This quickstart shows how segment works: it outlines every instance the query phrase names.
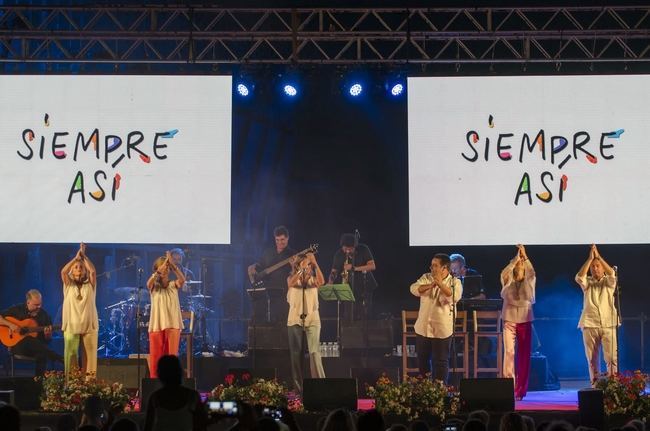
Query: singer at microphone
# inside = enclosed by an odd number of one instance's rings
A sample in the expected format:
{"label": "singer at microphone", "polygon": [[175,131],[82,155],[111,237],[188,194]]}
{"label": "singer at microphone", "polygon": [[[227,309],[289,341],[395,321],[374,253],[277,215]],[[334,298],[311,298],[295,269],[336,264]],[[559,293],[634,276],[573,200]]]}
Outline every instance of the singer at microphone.
{"label": "singer at microphone", "polygon": [[601,346],[609,376],[618,372],[618,356],[616,330],[619,324],[618,313],[614,299],[617,281],[616,266],[610,266],[600,253],[596,245],[592,245],[587,259],[576,275],[575,280],[582,289],[584,298],[582,311],[578,326],[582,330],[585,352],[588,362],[590,380],[593,387],[601,374],[600,365],[600,354]]}
{"label": "singer at microphone", "polygon": [[[424,378],[429,372],[433,378],[447,382],[449,366],[449,355],[454,323],[454,315],[453,310],[457,302],[462,296],[462,286],[459,279],[453,277],[450,273],[450,260],[448,255],[439,253],[435,255],[431,261],[430,272],[425,273],[415,282],[410,287],[411,294],[420,299],[420,305],[418,315],[414,328],[416,335],[416,350],[418,358],[418,366],[420,374]],[[434,364],[434,370],[430,369],[430,364]]]}

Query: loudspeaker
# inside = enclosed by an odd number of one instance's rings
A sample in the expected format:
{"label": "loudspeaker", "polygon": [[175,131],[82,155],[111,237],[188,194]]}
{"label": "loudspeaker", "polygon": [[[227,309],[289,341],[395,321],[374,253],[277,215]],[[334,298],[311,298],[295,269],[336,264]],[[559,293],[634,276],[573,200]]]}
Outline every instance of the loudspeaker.
{"label": "loudspeaker", "polygon": [[350,368],[350,377],[357,380],[357,393],[362,398],[367,398],[367,386],[376,386],[377,381],[383,374],[393,382],[398,383],[399,381],[399,367],[383,367],[371,368],[363,367],[361,368]]}
{"label": "loudspeaker", "polygon": [[311,411],[318,411],[331,410],[339,408],[346,408],[350,410],[357,410],[357,384],[356,379],[350,378],[307,378],[303,380],[303,404],[306,410]]}
{"label": "loudspeaker", "polygon": [[38,410],[40,407],[40,396],[42,392],[42,383],[39,381],[35,381],[33,377],[8,377],[4,378],[0,378],[0,390],[5,391],[14,391],[14,405],[21,410]]}
{"label": "loudspeaker", "polygon": [[249,349],[262,350],[268,349],[269,350],[288,350],[288,334],[286,322],[284,324],[264,325],[249,325],[248,330],[248,345]]}
{"label": "loudspeaker", "polygon": [[[125,388],[130,389],[134,389],[138,388],[138,358],[132,359],[103,358],[98,360],[97,371],[97,378],[111,382],[117,382],[122,383]],[[140,362],[140,379],[145,378],[149,376],[149,370],[147,360],[141,357]]]}
{"label": "loudspeaker", "polygon": [[600,430],[604,429],[605,422],[604,419],[605,415],[604,411],[603,392],[598,389],[586,388],[578,391],[579,413],[579,421],[580,425],[588,427],[595,428]]}
{"label": "loudspeaker", "polygon": [[[149,398],[153,392],[163,387],[158,379],[152,378],[146,378],[142,380],[142,391],[140,399],[140,410],[145,411],[147,407]],[[193,389],[196,389],[196,380],[193,378],[183,378],[183,386]]]}
{"label": "loudspeaker", "polygon": [[5,403],[7,404],[14,405],[15,400],[14,395],[14,391],[12,390],[0,390],[0,401]]}
{"label": "loudspeaker", "polygon": [[550,369],[546,356],[536,353],[531,356],[531,360],[529,380],[528,391],[541,391],[560,390],[560,384],[557,378]]}
{"label": "loudspeaker", "polygon": [[515,407],[514,394],[514,380],[510,378],[482,378],[478,379],[461,379],[460,384],[460,395],[461,409],[464,411],[470,411],[482,409],[489,411],[500,412],[507,412],[514,411]]}
{"label": "loudspeaker", "polygon": [[392,350],[394,344],[393,335],[393,325],[391,320],[369,320],[365,321],[341,322],[341,348],[344,349],[381,349]]}
{"label": "loudspeaker", "polygon": [[241,384],[245,384],[250,383],[253,378],[259,378],[267,380],[272,380],[277,379],[277,368],[258,368],[254,369],[242,368],[229,368],[227,374],[235,376],[235,380]]}

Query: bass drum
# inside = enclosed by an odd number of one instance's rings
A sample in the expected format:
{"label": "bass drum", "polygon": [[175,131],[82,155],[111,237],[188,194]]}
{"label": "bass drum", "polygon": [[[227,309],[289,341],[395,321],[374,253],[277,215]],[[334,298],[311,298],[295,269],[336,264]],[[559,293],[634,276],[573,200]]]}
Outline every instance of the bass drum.
{"label": "bass drum", "polygon": [[[140,329],[139,333],[140,335],[140,353],[148,353],[149,351],[148,329],[150,314],[150,309],[151,305],[148,303],[146,304],[142,304],[141,308]],[[138,351],[138,329],[136,325],[136,312],[134,311],[133,315],[134,317],[127,332],[130,343],[130,349],[132,354],[137,353]]]}

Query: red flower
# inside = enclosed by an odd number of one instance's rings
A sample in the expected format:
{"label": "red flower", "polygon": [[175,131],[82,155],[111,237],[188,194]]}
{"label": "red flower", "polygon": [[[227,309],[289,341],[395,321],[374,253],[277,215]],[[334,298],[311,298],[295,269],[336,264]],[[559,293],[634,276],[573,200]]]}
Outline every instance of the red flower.
{"label": "red flower", "polygon": [[251,374],[247,372],[246,372],[242,374],[242,379],[243,381],[247,381],[250,380],[251,376]]}
{"label": "red flower", "polygon": [[234,383],[235,379],[235,375],[233,374],[229,374],[227,375],[226,375],[224,380],[228,385],[232,385]]}

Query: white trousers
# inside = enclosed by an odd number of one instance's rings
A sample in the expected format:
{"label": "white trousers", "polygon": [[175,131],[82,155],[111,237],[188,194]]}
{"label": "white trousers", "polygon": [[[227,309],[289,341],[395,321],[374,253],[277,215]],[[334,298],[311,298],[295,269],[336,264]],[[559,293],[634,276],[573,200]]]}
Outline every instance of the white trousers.
{"label": "white trousers", "polygon": [[590,381],[593,386],[600,375],[600,349],[602,345],[603,354],[607,368],[608,375],[614,374],[618,372],[617,358],[618,354],[617,350],[616,327],[611,327],[607,328],[582,328],[585,352],[589,368]]}

